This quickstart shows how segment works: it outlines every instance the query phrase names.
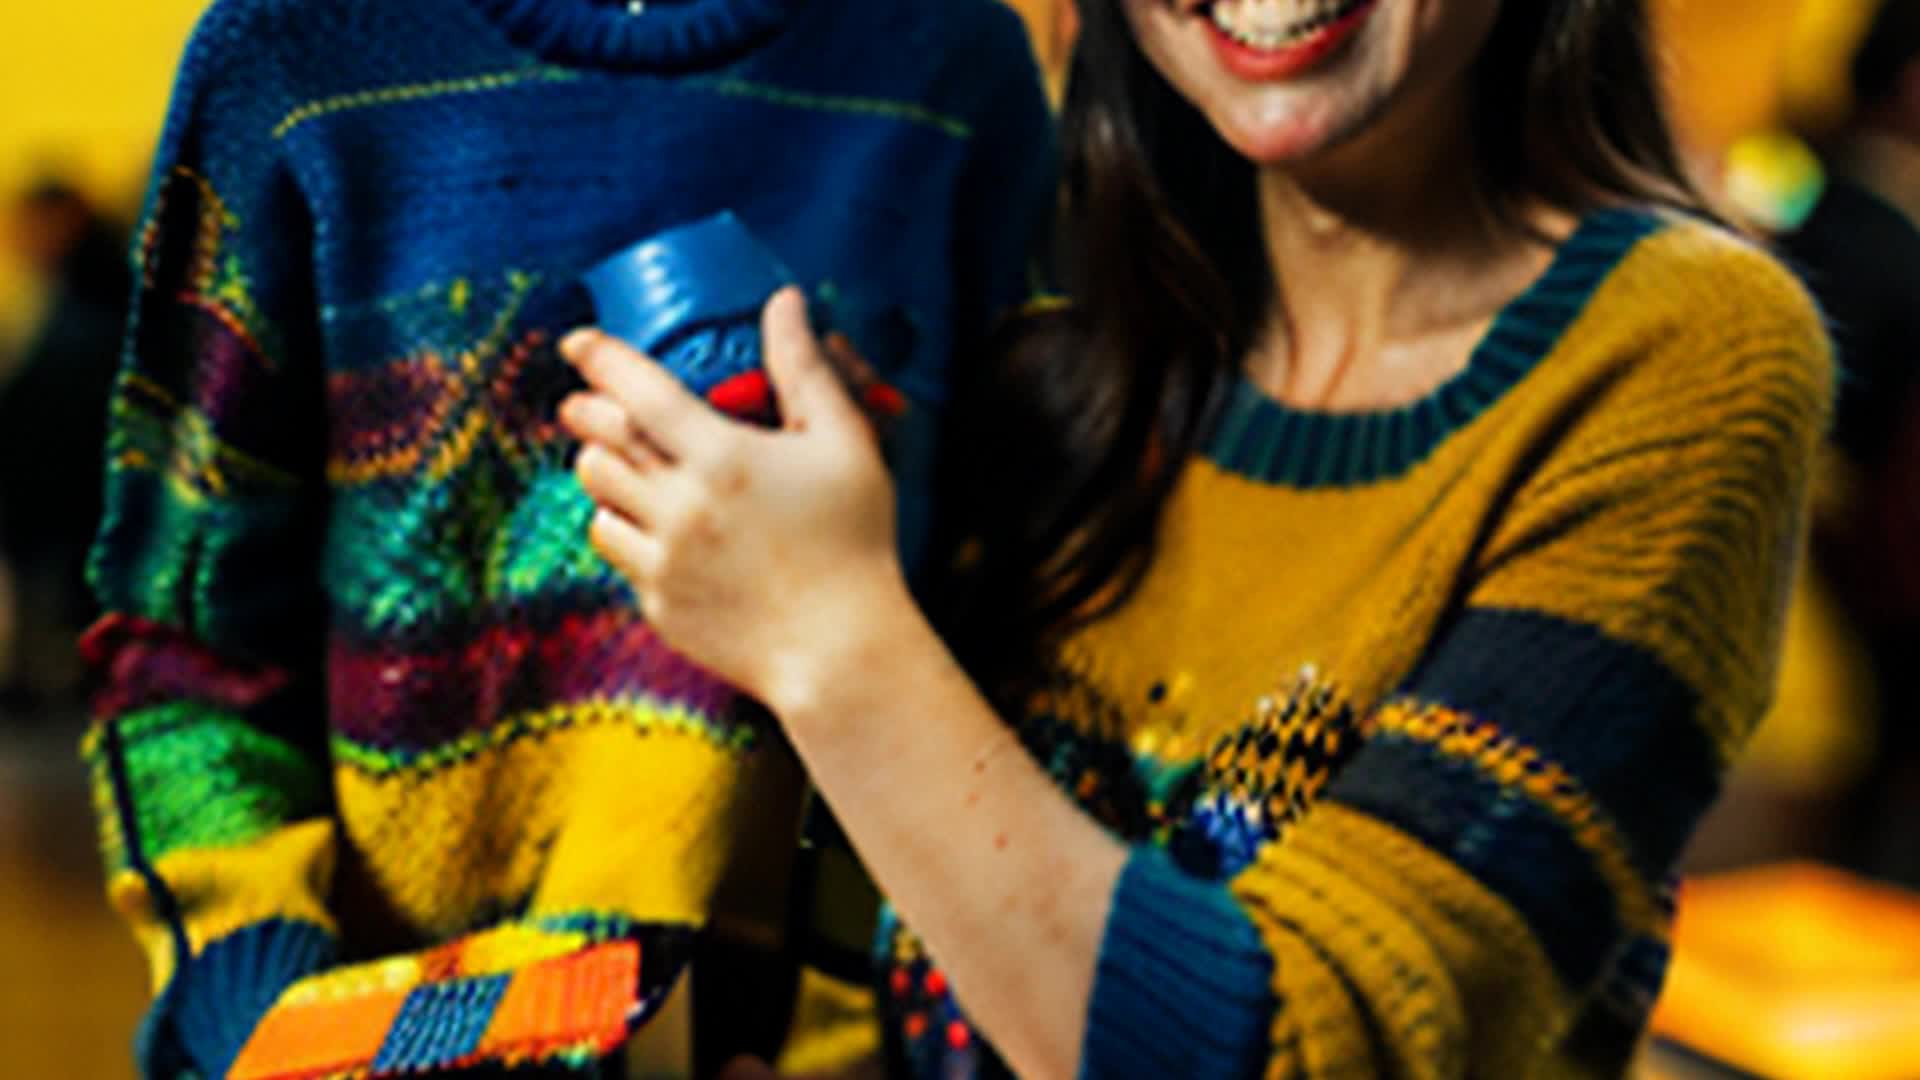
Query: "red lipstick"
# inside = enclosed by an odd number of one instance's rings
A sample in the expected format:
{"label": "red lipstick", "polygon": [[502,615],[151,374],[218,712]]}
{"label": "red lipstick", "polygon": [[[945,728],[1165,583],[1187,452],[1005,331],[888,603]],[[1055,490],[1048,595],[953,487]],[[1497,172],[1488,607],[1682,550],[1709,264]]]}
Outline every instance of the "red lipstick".
{"label": "red lipstick", "polygon": [[1363,0],[1347,13],[1307,35],[1275,49],[1263,49],[1241,42],[1209,18],[1205,22],[1222,65],[1240,79],[1256,82],[1279,81],[1299,75],[1317,66],[1334,53],[1357,33],[1378,5],[1378,0]]}

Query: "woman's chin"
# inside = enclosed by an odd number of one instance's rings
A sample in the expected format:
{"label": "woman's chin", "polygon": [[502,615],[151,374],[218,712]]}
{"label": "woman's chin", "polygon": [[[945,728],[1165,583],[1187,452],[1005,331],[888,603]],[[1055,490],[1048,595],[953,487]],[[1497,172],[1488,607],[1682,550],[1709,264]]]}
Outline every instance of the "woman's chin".
{"label": "woman's chin", "polygon": [[1317,112],[1279,116],[1227,117],[1215,122],[1216,131],[1235,151],[1259,168],[1284,167],[1310,160],[1335,142],[1339,129],[1332,116]]}

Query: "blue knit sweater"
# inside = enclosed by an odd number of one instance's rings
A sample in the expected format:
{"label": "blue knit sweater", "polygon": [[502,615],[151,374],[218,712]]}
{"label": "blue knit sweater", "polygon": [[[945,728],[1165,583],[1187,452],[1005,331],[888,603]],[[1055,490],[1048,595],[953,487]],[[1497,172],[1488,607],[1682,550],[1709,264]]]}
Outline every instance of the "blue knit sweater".
{"label": "blue knit sweater", "polygon": [[[584,545],[589,503],[572,480],[552,409],[575,382],[552,342],[595,316],[580,274],[630,243],[729,210],[782,263],[910,406],[892,437],[909,561],[925,539],[929,474],[953,357],[1029,287],[1026,258],[1052,196],[1051,123],[1018,16],[989,0],[220,0],[200,23],[182,65],[136,252],[142,280],[111,421],[109,499],[91,575],[108,617],[87,643],[104,687],[89,744],[114,898],[152,948],[161,995],[143,1045],[148,1072],[222,1074],[283,986],[335,962],[443,943],[531,913],[573,935],[641,937],[642,983],[622,1016],[640,1018],[666,983],[709,884],[677,846],[655,845],[655,868],[611,849],[648,835],[650,812],[717,844],[755,741],[710,680],[658,646],[619,580]],[[649,887],[584,886],[581,860],[617,861]],[[460,1014],[476,1039],[489,1018]]]}

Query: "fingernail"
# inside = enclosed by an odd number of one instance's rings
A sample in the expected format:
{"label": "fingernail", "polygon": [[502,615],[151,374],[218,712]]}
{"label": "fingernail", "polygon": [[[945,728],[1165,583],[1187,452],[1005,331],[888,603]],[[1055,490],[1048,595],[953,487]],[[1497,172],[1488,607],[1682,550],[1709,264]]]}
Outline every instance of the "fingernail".
{"label": "fingernail", "polygon": [[558,348],[562,357],[571,363],[577,363],[600,337],[600,331],[592,327],[582,327],[569,332],[560,342]]}

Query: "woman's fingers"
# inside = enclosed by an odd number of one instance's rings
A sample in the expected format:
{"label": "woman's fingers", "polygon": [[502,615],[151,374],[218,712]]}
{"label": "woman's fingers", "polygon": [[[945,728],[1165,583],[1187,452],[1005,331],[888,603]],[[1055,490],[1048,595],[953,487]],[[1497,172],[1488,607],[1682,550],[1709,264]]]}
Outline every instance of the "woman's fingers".
{"label": "woman's fingers", "polygon": [[762,321],[762,335],[765,364],[789,426],[803,428],[812,424],[857,421],[858,413],[809,324],[804,294],[791,286],[778,291],[765,306]]}
{"label": "woman's fingers", "polygon": [[597,392],[575,393],[563,401],[557,416],[565,429],[582,443],[602,445],[620,455],[640,471],[659,466],[664,460],[664,455],[631,425],[626,412],[612,398]]}
{"label": "woman's fingers", "polygon": [[596,511],[588,530],[589,541],[594,550],[629,581],[640,595],[644,608],[652,584],[658,576],[663,554],[661,542],[632,521],[603,505]]}
{"label": "woman's fingers", "polygon": [[603,507],[610,508],[641,527],[654,528],[662,524],[670,510],[671,488],[661,470],[638,467],[601,442],[589,442],[581,450],[575,462],[575,474],[588,496]]}
{"label": "woman's fingers", "polygon": [[720,442],[728,432],[722,418],[654,360],[601,331],[589,328],[572,332],[561,342],[560,351],[594,389],[608,396],[627,413],[628,423],[670,459],[678,461]]}

